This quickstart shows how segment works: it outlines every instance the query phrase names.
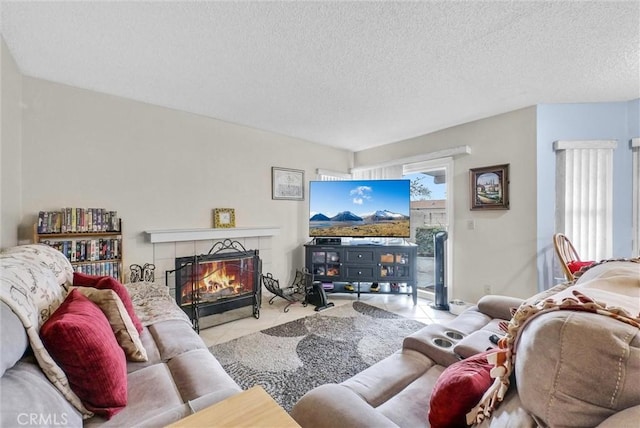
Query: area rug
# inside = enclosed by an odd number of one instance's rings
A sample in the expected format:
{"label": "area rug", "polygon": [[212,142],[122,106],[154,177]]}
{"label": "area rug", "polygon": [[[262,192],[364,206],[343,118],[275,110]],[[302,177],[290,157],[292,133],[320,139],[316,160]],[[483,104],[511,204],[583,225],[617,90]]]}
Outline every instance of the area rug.
{"label": "area rug", "polygon": [[317,386],[328,383],[340,383],[400,349],[404,337],[422,328],[424,324],[360,302],[355,302],[325,310],[310,316],[267,329],[208,348],[230,375],[244,390],[259,384],[288,412],[303,394]]}

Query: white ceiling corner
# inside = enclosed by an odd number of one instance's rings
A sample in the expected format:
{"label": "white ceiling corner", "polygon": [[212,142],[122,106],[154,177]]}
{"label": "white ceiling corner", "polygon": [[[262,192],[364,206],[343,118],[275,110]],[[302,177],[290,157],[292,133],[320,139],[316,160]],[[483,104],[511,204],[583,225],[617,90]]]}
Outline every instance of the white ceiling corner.
{"label": "white ceiling corner", "polygon": [[210,117],[354,151],[414,137],[473,120],[541,103],[608,102],[634,99],[640,97],[640,1],[522,1],[326,2],[192,1],[116,2],[4,1],[1,5],[1,32],[22,74]]}

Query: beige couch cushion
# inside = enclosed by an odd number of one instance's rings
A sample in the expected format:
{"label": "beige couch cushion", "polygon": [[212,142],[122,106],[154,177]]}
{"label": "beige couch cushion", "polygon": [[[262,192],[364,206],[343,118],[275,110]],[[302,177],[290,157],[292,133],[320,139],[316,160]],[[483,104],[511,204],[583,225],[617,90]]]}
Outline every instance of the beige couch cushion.
{"label": "beige couch cushion", "polygon": [[355,392],[372,406],[376,407],[389,400],[417,379],[434,366],[434,362],[422,353],[408,349],[402,349],[366,369],[341,384]]}
{"label": "beige couch cushion", "polygon": [[549,426],[595,426],[616,412],[636,404],[640,404],[640,384],[636,376],[640,371],[640,336],[637,328],[605,316],[584,312],[556,311],[539,316],[523,330],[517,349],[515,361],[515,372],[519,391],[524,407]]}
{"label": "beige couch cushion", "polygon": [[0,405],[0,427],[55,427],[82,427],[82,415],[62,396],[57,388],[53,385],[36,364],[28,360],[19,362],[9,369],[5,373],[0,379],[0,394],[2,398]]}
{"label": "beige couch cushion", "polygon": [[640,264],[627,262],[607,262],[594,267],[584,273],[574,285],[553,296],[556,302],[573,295],[574,290],[606,305],[612,312],[617,306],[631,315],[631,325],[606,315],[576,310],[563,310],[544,313],[532,319],[522,329],[515,356],[515,372],[522,405],[547,426],[595,426],[619,411],[640,404],[640,383],[637,378],[640,371],[640,330],[637,325],[640,308]]}
{"label": "beige couch cushion", "polygon": [[519,298],[494,295],[486,295],[479,300],[477,304],[479,311],[493,318],[508,320],[510,319],[514,311],[522,304],[524,300]]}
{"label": "beige couch cushion", "polygon": [[175,384],[183,400],[188,401],[217,391],[226,390],[240,391],[240,389],[233,379],[227,374],[222,366],[211,353],[208,349],[194,349],[194,350],[178,355],[167,362]]}
{"label": "beige couch cushion", "polygon": [[[169,320],[167,321],[159,322],[149,326],[148,329],[151,334],[156,345],[160,356],[161,361],[168,361],[177,356],[189,351],[196,349],[207,349],[205,344],[198,334],[192,334],[193,330],[190,324],[180,320]],[[175,339],[180,337],[180,341]]]}
{"label": "beige couch cushion", "polygon": [[128,375],[128,404],[124,409],[109,420],[96,416],[86,421],[84,427],[100,426],[109,427],[130,427],[137,426],[157,414],[173,408],[180,408],[183,404],[183,400],[174,382],[171,372],[166,364],[160,363],[137,371]]}

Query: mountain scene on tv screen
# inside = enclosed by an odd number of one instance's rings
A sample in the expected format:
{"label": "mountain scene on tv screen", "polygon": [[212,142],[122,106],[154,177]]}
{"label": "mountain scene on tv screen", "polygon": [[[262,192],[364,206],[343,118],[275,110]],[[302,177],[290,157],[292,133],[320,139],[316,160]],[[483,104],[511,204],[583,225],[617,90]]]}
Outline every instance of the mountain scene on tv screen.
{"label": "mountain scene on tv screen", "polygon": [[310,199],[309,232],[310,236],[319,237],[408,237],[410,233],[410,193],[409,180],[345,180],[343,181],[324,181],[310,182]]}
{"label": "mountain scene on tv screen", "polygon": [[408,236],[410,228],[410,220],[409,216],[385,210],[379,210],[372,213],[359,215],[349,211],[344,211],[337,214],[335,216],[329,217],[322,213],[316,213],[310,219],[310,236],[340,236],[363,237],[377,237]]}

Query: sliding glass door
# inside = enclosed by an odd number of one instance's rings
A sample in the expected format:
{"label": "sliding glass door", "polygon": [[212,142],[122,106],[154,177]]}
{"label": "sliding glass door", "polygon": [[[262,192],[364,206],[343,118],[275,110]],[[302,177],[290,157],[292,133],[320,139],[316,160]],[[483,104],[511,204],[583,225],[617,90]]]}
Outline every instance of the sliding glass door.
{"label": "sliding glass door", "polygon": [[403,178],[411,179],[411,236],[410,241],[418,245],[418,292],[435,293],[435,280],[436,262],[444,262],[445,280],[446,285],[450,276],[450,241],[446,245],[447,249],[444,260],[435,260],[434,236],[438,231],[446,231],[449,235],[447,241],[451,238],[450,229],[452,214],[451,194],[452,188],[449,184],[453,164],[450,158],[403,165]]}

